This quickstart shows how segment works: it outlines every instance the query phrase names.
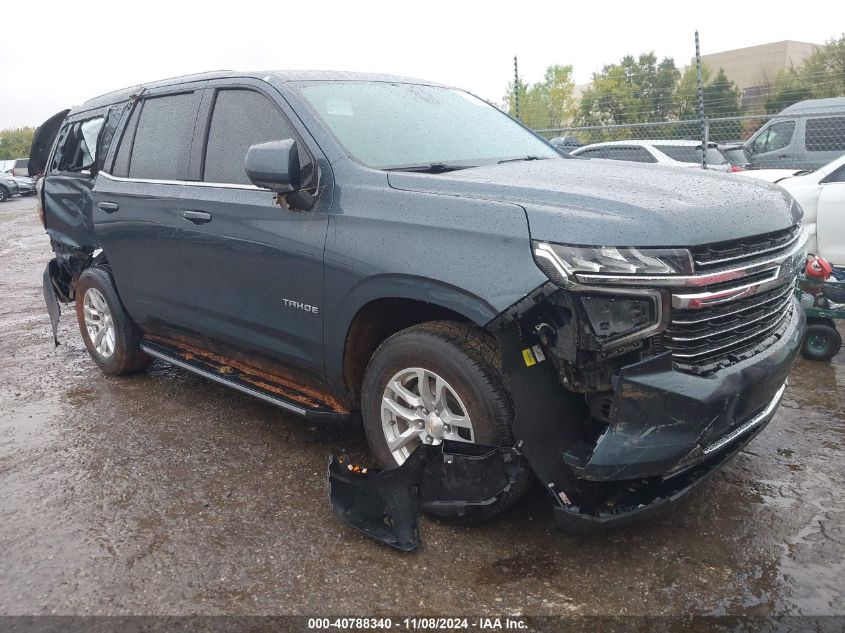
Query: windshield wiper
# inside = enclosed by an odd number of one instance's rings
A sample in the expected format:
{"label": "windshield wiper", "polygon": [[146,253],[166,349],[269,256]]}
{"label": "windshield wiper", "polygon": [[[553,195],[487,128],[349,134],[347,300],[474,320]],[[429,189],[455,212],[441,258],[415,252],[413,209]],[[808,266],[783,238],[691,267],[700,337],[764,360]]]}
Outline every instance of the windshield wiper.
{"label": "windshield wiper", "polygon": [[535,155],[529,155],[527,156],[499,160],[497,164],[502,164],[504,163],[526,161],[544,160],[548,158]]}
{"label": "windshield wiper", "polygon": [[474,167],[476,165],[469,165],[438,162],[422,164],[383,168],[384,171],[402,171],[422,173],[429,173],[434,174],[441,173]]}

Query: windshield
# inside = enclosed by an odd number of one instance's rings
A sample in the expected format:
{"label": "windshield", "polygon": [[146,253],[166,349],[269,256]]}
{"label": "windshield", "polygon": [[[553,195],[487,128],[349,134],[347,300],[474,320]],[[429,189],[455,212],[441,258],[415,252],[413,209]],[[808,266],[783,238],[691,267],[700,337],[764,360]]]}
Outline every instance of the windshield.
{"label": "windshield", "polygon": [[300,92],[348,153],[361,163],[373,168],[393,168],[404,166],[448,163],[480,164],[521,157],[561,158],[556,151],[492,106],[468,93],[456,89],[414,84],[378,82],[327,81],[302,83]]}
{"label": "windshield", "polygon": [[[695,163],[700,164],[702,161],[702,152],[700,146],[684,145],[655,145],[655,148],[675,160],[686,163]],[[725,157],[716,147],[708,147],[706,157],[707,163],[712,165],[721,164],[728,162]]]}

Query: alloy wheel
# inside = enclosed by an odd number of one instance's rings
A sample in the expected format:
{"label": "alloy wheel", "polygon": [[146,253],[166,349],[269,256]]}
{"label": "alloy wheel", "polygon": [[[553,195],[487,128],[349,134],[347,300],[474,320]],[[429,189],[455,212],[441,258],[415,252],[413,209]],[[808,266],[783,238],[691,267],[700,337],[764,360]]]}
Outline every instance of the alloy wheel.
{"label": "alloy wheel", "polygon": [[102,293],[97,289],[92,287],[86,291],[83,301],[83,309],[86,328],[92,343],[98,355],[104,359],[110,358],[114,353],[115,345],[115,330],[110,309]]}
{"label": "alloy wheel", "polygon": [[429,370],[417,367],[400,370],[386,384],[381,405],[382,430],[389,450],[397,464],[401,465],[420,443],[438,445],[445,439],[456,441],[475,442],[475,435],[472,423],[466,407],[455,390],[444,378]]}

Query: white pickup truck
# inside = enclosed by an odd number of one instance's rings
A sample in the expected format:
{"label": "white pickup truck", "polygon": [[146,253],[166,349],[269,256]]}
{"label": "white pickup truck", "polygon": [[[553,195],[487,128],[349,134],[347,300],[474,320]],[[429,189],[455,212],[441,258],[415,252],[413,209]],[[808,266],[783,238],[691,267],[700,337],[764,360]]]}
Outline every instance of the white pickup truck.
{"label": "white pickup truck", "polygon": [[738,175],[766,180],[777,184],[785,189],[797,200],[804,210],[804,226],[809,234],[808,251],[824,258],[837,267],[845,267],[845,154],[814,171],[800,170],[772,170],[764,169],[739,172]]}

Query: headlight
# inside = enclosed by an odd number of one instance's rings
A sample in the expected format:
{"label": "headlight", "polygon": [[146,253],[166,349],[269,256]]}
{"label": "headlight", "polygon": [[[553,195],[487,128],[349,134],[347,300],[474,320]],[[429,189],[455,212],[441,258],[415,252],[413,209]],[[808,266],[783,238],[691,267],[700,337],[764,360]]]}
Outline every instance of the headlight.
{"label": "headlight", "polygon": [[632,296],[582,295],[580,300],[596,338],[600,343],[608,343],[623,338],[627,340],[633,334],[653,327],[660,322],[659,312],[661,307],[659,295],[653,296],[645,296],[640,298]]}
{"label": "headlight", "polygon": [[647,275],[687,274],[693,271],[691,253],[686,249],[621,247],[611,246],[572,246],[533,241],[533,249],[536,262],[552,281],[564,285],[576,281],[576,274]]}

